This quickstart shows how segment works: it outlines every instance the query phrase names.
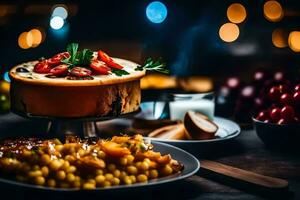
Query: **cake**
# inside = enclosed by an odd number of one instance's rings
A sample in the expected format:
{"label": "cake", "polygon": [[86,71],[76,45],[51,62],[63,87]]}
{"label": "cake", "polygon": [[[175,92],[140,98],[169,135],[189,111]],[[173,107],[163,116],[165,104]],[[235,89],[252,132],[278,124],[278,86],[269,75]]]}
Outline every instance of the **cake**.
{"label": "cake", "polygon": [[78,44],[72,44],[67,47],[67,52],[60,53],[48,59],[42,59],[35,61],[25,62],[14,67],[10,70],[11,86],[11,108],[13,112],[41,116],[60,117],[67,118],[90,117],[115,116],[132,112],[138,110],[141,101],[140,80],[145,74],[145,70],[142,66],[130,61],[118,58],[111,58],[102,51],[94,52],[86,48],[82,51],[78,51]]}

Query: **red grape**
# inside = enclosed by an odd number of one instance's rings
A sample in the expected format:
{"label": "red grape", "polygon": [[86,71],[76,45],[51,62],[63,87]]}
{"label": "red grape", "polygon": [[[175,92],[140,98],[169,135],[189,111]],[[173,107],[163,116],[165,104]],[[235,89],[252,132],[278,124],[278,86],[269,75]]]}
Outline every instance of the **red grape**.
{"label": "red grape", "polygon": [[281,116],[281,109],[279,108],[273,108],[270,113],[270,117],[274,123],[275,122],[276,122],[280,120]]}
{"label": "red grape", "polygon": [[286,84],[282,84],[278,86],[281,93],[282,94],[291,92],[290,91],[290,89],[288,85]]}
{"label": "red grape", "polygon": [[283,94],[282,94],[280,98],[280,102],[284,105],[292,105],[293,103],[293,99],[292,95],[288,94],[289,93],[285,93]]}
{"label": "red grape", "polygon": [[295,123],[299,123],[300,121],[298,117],[294,117],[294,121]]}
{"label": "red grape", "polygon": [[295,116],[295,112],[293,107],[289,106],[284,106],[281,110],[281,116],[284,120],[288,122],[293,120]]}
{"label": "red grape", "polygon": [[293,101],[295,105],[300,105],[300,91],[298,91],[294,93],[293,96]]}
{"label": "red grape", "polygon": [[281,119],[276,123],[280,125],[284,124],[288,124],[290,122],[286,120],[282,118],[283,119]]}
{"label": "red grape", "polygon": [[270,100],[274,101],[278,101],[279,100],[281,95],[281,91],[280,91],[279,87],[273,86],[269,91],[269,96]]}
{"label": "red grape", "polygon": [[261,111],[256,118],[257,120],[264,121],[268,119],[269,119],[269,112],[267,111]]}
{"label": "red grape", "polygon": [[300,84],[298,84],[294,87],[294,91],[300,91]]}

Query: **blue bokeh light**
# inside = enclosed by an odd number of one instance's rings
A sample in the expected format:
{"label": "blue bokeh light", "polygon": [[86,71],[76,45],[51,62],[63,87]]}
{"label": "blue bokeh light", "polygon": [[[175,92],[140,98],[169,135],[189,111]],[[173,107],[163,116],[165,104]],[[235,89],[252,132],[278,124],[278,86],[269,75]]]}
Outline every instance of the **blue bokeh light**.
{"label": "blue bokeh light", "polygon": [[53,10],[52,14],[53,18],[54,16],[58,16],[64,19],[66,19],[68,15],[68,11],[66,10],[67,9],[61,6],[59,6],[57,7]]}
{"label": "blue bokeh light", "polygon": [[3,79],[7,82],[11,82],[9,75],[9,72],[5,72],[3,75]]}
{"label": "blue bokeh light", "polygon": [[57,30],[61,29],[64,25],[64,19],[62,17],[58,16],[53,16],[55,17],[51,18],[50,23],[51,28]]}
{"label": "blue bokeh light", "polygon": [[146,15],[149,20],[154,23],[161,23],[166,19],[168,12],[166,7],[163,3],[158,1],[154,1],[149,4],[146,9]]}

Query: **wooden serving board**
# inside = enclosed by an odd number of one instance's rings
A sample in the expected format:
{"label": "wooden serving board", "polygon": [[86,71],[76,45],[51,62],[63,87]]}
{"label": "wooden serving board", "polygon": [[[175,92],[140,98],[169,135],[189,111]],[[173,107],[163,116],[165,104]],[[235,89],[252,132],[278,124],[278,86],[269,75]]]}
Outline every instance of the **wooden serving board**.
{"label": "wooden serving board", "polygon": [[275,196],[282,195],[286,196],[289,192],[289,185],[287,181],[283,179],[271,177],[259,174],[249,171],[237,168],[223,164],[213,161],[207,160],[201,160],[201,167],[199,171],[199,175],[209,179],[215,180],[245,191],[266,196]]}

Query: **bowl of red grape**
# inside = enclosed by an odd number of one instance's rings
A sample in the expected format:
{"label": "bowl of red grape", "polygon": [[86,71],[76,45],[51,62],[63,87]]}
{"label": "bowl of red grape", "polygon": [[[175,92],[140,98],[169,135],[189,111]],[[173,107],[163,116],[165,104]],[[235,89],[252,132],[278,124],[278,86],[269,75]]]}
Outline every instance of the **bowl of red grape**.
{"label": "bowl of red grape", "polygon": [[253,117],[254,127],[259,138],[264,142],[267,147],[275,148],[280,147],[278,148],[285,147],[292,148],[300,144],[300,84],[290,85],[284,84],[279,85],[275,85],[270,88],[268,92],[268,98],[269,106],[268,106],[261,110]]}

